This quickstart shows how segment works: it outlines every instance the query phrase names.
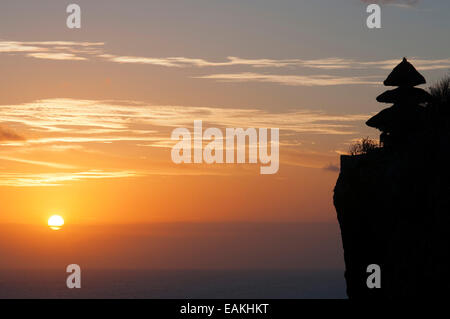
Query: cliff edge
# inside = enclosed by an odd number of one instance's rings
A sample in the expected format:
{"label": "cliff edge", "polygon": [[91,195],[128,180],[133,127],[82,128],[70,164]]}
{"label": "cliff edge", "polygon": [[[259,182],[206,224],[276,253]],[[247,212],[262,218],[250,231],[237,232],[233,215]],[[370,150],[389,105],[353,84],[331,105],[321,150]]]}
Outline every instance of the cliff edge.
{"label": "cliff edge", "polygon": [[[389,144],[358,155],[341,155],[341,168],[334,192],[334,202],[341,231],[346,269],[345,274],[347,293],[350,298],[369,298],[444,297],[448,295],[450,290],[450,277],[448,273],[450,269],[450,140],[449,107],[447,102],[435,102],[424,105],[421,115],[422,124],[414,130],[403,131],[403,135],[392,134]],[[366,268],[372,264],[380,265],[381,288],[369,288],[366,281],[369,275]]]}

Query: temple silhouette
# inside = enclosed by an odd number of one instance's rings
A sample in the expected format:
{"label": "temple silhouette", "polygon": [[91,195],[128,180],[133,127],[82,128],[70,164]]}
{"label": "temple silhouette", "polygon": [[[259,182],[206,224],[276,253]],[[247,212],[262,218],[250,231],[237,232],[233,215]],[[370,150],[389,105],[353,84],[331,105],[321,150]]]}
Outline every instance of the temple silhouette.
{"label": "temple silhouette", "polygon": [[398,88],[387,91],[377,97],[377,101],[381,103],[394,103],[394,105],[381,111],[366,122],[367,125],[378,129],[382,132],[380,136],[380,144],[384,147],[402,146],[402,140],[415,138],[415,134],[423,128],[424,110],[424,104],[431,100],[431,95],[423,89],[415,88],[415,86],[427,83],[425,79],[404,57],[403,61],[392,71],[384,82],[384,86],[397,86]]}
{"label": "temple silhouette", "polygon": [[[342,155],[340,172],[334,191],[334,202],[341,231],[345,264],[345,275],[348,297],[357,299],[429,298],[445,298],[450,290],[450,231],[450,78],[442,81],[428,92],[415,86],[427,83],[424,78],[406,58],[392,71],[384,82],[385,86],[398,87],[377,96],[377,102],[393,104],[368,120],[366,124],[381,131],[379,147],[367,148],[355,155]],[[371,288],[367,285],[368,265],[377,264],[381,270],[381,288]]]}

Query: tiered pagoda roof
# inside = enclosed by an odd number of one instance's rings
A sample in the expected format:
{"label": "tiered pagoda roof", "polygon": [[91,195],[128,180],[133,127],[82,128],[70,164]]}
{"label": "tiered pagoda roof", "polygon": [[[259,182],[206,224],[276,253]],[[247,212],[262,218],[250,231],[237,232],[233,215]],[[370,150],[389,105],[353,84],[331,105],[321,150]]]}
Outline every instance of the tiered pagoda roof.
{"label": "tiered pagoda roof", "polygon": [[398,88],[386,91],[377,97],[377,101],[381,103],[393,103],[394,105],[381,111],[366,122],[368,126],[379,129],[384,137],[396,134],[403,134],[408,131],[414,130],[418,128],[423,117],[424,108],[423,104],[430,101],[431,97],[429,93],[424,90],[419,88],[414,87],[426,83],[425,79],[405,57],[403,61],[395,67],[384,82],[384,86],[397,86]]}

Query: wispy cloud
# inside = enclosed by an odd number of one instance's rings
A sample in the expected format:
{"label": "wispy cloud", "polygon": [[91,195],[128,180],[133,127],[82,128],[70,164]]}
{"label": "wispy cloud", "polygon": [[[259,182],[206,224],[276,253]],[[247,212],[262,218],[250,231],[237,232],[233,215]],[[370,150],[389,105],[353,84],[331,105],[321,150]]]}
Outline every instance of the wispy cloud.
{"label": "wispy cloud", "polygon": [[[105,42],[45,41],[38,42],[0,41],[0,53],[19,54],[30,58],[60,61],[77,61],[100,60],[122,64],[139,64],[153,66],[173,68],[203,68],[208,70],[208,74],[192,76],[192,78],[231,82],[260,82],[291,86],[324,86],[347,85],[373,85],[381,79],[370,76],[335,75],[338,71],[365,70],[365,74],[370,74],[370,70],[389,70],[399,63],[399,59],[390,59],[374,61],[366,61],[355,59],[332,57],[328,58],[310,59],[293,58],[289,59],[257,58],[244,58],[233,56],[229,56],[221,60],[210,60],[202,58],[196,58],[179,56],[173,57],[154,57],[117,55],[105,52]],[[436,59],[429,59],[411,58],[411,60],[419,70],[431,70],[450,69],[450,58]],[[213,72],[212,69],[225,68],[239,68],[239,72]],[[248,72],[249,69],[271,69],[277,69],[277,72]],[[309,74],[308,69],[321,70],[323,74]],[[284,73],[286,69],[290,69],[289,74]],[[294,69],[297,73],[292,75]],[[329,74],[331,70],[334,74]]]}
{"label": "wispy cloud", "polygon": [[[245,109],[237,108],[204,107],[173,105],[153,105],[137,101],[110,101],[63,99],[47,99],[33,102],[13,105],[0,105],[0,124],[14,125],[27,135],[27,140],[1,140],[0,161],[26,164],[32,167],[9,165],[12,169],[5,173],[0,173],[0,186],[55,186],[77,181],[106,178],[120,178],[155,175],[226,175],[231,173],[227,168],[203,170],[199,169],[168,167],[166,162],[162,165],[160,156],[176,143],[171,138],[171,131],[176,127],[186,127],[192,129],[194,120],[203,120],[204,129],[211,127],[225,128],[229,127],[280,128],[280,144],[285,146],[284,150],[298,150],[302,140],[306,136],[337,137],[343,135],[348,139],[358,132],[360,123],[368,118],[370,114],[332,114],[325,112],[299,109],[283,112],[272,111],[256,108]],[[281,160],[291,165],[320,168],[333,160],[328,156],[298,154],[294,152]],[[50,154],[54,160],[49,161],[39,160],[44,151],[49,157],[48,149],[56,149],[58,153]],[[56,172],[36,173],[33,166],[52,168]],[[94,158],[96,166],[86,166],[85,153]],[[159,156],[147,161],[147,156],[155,154]],[[125,163],[129,163],[133,168],[124,167]],[[31,170],[27,172],[19,171],[25,168]],[[91,170],[100,166],[103,170]],[[126,156],[122,151],[127,149]]]}
{"label": "wispy cloud", "polygon": [[403,9],[411,9],[423,11],[428,11],[430,10],[424,7],[425,6],[420,6],[420,5],[422,1],[418,0],[361,0],[362,3],[367,4],[377,4],[400,8]]}
{"label": "wispy cloud", "polygon": [[[225,61],[212,61],[199,58],[177,57],[148,57],[126,56],[120,56],[108,54],[97,55],[111,62],[124,63],[146,64],[151,65],[179,68],[194,67],[225,67],[236,66],[256,68],[282,68],[289,67],[306,68],[328,70],[346,70],[369,69],[391,69],[399,63],[401,58],[372,61],[367,61],[352,59],[331,57],[333,58],[309,59],[252,59],[229,56]],[[412,57],[411,59],[416,66],[424,70],[446,69],[450,67],[450,59],[424,59]]]}
{"label": "wispy cloud", "polygon": [[0,122],[12,123],[34,133],[39,132],[39,137],[28,138],[28,140],[4,141],[0,144],[7,146],[21,146],[34,144],[81,143],[139,142],[139,144],[157,144],[168,140],[170,136],[169,132],[175,127],[191,127],[194,120],[202,119],[206,125],[213,125],[217,127],[277,127],[286,132],[341,135],[354,133],[355,128],[354,124],[367,118],[369,114],[360,114],[340,115],[308,110],[298,110],[278,113],[255,108],[251,109],[207,107],[160,105],[153,105],[137,102],[115,102],[88,100],[62,99],[48,99],[25,104],[0,106]]}
{"label": "wispy cloud", "polygon": [[17,158],[5,156],[0,156],[0,160],[12,161],[29,164],[43,166],[61,169],[71,169],[75,168],[75,167],[71,165],[63,164],[48,162],[32,160]]}
{"label": "wispy cloud", "polygon": [[35,46],[30,45],[23,42],[7,41],[0,41],[0,53],[6,53],[27,52],[33,52],[46,51],[46,48]]}
{"label": "wispy cloud", "polygon": [[[266,58],[260,59],[252,59],[229,56],[225,61],[211,61],[199,58],[175,57],[148,57],[126,56],[120,56],[108,54],[97,55],[111,62],[144,64],[179,68],[186,67],[216,67],[239,66],[257,68],[272,68],[293,67],[319,69],[328,70],[351,69],[368,69],[372,68],[383,69],[391,69],[399,63],[399,59],[390,59],[374,61],[365,61],[353,59],[330,57],[332,58],[310,59],[270,59]],[[431,69],[441,69],[450,68],[450,59],[429,59],[411,58],[419,66],[427,66]]]}
{"label": "wispy cloud", "polygon": [[[181,56],[169,57],[132,56],[112,54],[105,51],[105,43],[101,42],[50,41],[37,41],[29,42],[0,40],[0,53],[24,54],[26,56],[42,59],[65,60],[77,60],[82,61],[100,59],[115,63],[128,64],[142,64],[175,68],[186,68],[190,67],[203,68],[231,67],[236,66],[252,68],[306,68],[328,70],[374,69],[391,69],[399,62],[399,58],[373,61],[367,61],[355,59],[334,57],[314,59],[291,58],[287,59],[261,58],[245,58],[233,56],[229,56],[221,60],[210,60],[198,57],[185,57]],[[426,59],[411,57],[414,64],[420,68],[426,70],[445,69],[450,68],[450,58],[436,59]],[[416,3],[405,1],[386,1],[383,3]]]}
{"label": "wispy cloud", "polygon": [[76,60],[80,61],[87,60],[88,56],[81,56],[81,54],[90,56],[99,54],[102,52],[99,48],[104,46],[104,42],[85,42],[63,41],[34,41],[30,42],[18,41],[4,41],[0,40],[0,53],[25,54],[25,56],[39,59],[60,60]]}
{"label": "wispy cloud", "polygon": [[327,171],[335,172],[339,172],[340,170],[339,166],[338,166],[334,164],[330,164],[326,166],[323,169]]}
{"label": "wispy cloud", "polygon": [[140,176],[138,173],[130,171],[120,171],[110,172],[95,170],[90,171],[67,173],[38,173],[34,174],[12,173],[0,173],[0,186],[28,187],[47,186],[60,186],[67,182],[94,179],[117,178],[123,178]]}
{"label": "wispy cloud", "polygon": [[375,81],[370,77],[348,77],[325,75],[312,75],[308,76],[272,74],[250,73],[246,72],[244,73],[232,73],[214,74],[196,77],[196,78],[211,79],[219,80],[229,82],[266,82],[292,86],[324,86],[347,85],[375,85],[379,83],[379,80]]}
{"label": "wispy cloud", "polygon": [[406,6],[414,6],[418,4],[419,2],[419,0],[361,0],[361,2],[369,4],[375,3],[378,4],[401,5]]}
{"label": "wispy cloud", "polygon": [[341,59],[329,58],[331,59],[315,60],[287,59],[269,59],[265,58],[257,59],[240,58],[231,56],[227,57],[225,61],[210,61],[200,58],[178,57],[166,57],[162,58],[148,57],[124,56],[119,56],[107,54],[103,54],[98,56],[112,62],[123,63],[129,63],[146,64],[171,67],[214,67],[237,66],[245,66],[258,68],[267,67],[288,67],[292,66],[303,67],[307,67],[311,64],[311,67],[335,68],[332,64],[343,63],[346,62]]}
{"label": "wispy cloud", "polygon": [[71,53],[55,53],[39,52],[37,53],[31,53],[27,54],[27,56],[40,59],[59,60],[86,60],[88,59]]}

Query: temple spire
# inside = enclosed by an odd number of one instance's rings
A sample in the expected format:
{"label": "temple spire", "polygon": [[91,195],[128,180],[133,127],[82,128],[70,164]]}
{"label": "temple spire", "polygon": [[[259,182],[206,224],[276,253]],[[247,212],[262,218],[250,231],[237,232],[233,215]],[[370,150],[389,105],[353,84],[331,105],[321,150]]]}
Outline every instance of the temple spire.
{"label": "temple spire", "polygon": [[424,110],[422,104],[430,101],[431,95],[424,90],[419,88],[415,88],[415,86],[426,83],[425,79],[405,57],[402,62],[395,67],[384,82],[384,86],[399,86],[395,89],[386,91],[377,97],[377,101],[381,103],[394,103],[394,105],[381,111],[366,122],[366,125],[379,129],[382,132],[380,136],[380,143],[384,146],[400,145],[398,142],[403,140],[416,131],[420,129]]}

